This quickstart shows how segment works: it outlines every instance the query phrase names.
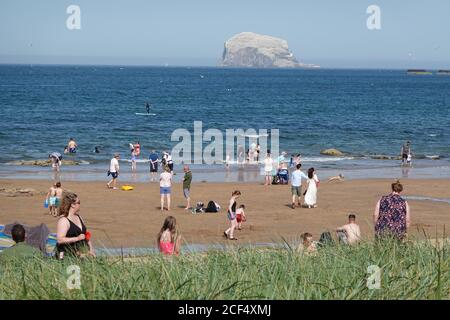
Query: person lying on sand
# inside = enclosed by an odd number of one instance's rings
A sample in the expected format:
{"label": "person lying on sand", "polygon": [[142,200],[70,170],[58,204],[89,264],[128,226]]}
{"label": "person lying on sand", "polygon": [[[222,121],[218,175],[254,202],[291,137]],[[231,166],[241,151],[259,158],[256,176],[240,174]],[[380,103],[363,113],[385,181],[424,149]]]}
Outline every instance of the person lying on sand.
{"label": "person lying on sand", "polygon": [[328,181],[328,182],[335,181],[344,181],[344,175],[342,174],[337,175],[339,176],[330,177]]}

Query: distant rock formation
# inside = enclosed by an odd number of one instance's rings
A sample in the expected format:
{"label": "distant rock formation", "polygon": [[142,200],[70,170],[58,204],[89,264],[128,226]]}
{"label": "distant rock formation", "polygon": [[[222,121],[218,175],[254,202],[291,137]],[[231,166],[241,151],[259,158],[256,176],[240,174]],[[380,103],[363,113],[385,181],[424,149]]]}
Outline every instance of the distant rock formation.
{"label": "distant rock formation", "polygon": [[225,42],[222,58],[222,66],[231,67],[275,68],[288,68],[311,67],[318,67],[311,65],[306,65],[298,62],[294,55],[289,51],[287,41],[282,39],[270,36],[257,34],[252,32],[243,32],[234,36]]}
{"label": "distant rock formation", "polygon": [[[9,163],[9,164],[14,165],[33,166],[40,166],[44,167],[51,166],[52,163],[51,160],[17,160],[19,161],[14,161]],[[80,165],[81,163],[80,161],[68,160],[62,160],[62,165],[67,166]]]}
{"label": "distant rock formation", "polygon": [[344,153],[336,149],[325,149],[327,150],[323,150],[319,153],[323,155],[336,156],[343,156],[344,154]]}

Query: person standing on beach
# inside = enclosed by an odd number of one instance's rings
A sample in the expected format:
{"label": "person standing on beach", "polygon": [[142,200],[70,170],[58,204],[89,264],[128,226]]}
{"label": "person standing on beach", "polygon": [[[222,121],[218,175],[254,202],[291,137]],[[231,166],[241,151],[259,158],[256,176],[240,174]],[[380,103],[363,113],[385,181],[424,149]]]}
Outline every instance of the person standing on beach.
{"label": "person standing on beach", "polygon": [[274,161],[273,160],[271,157],[270,150],[267,150],[267,154],[265,159],[264,160],[264,166],[265,184],[263,185],[271,185],[272,183],[272,174]]}
{"label": "person standing on beach", "polygon": [[231,200],[230,198],[227,215],[228,219],[230,222],[230,226],[225,232],[224,230],[224,235],[227,239],[232,240],[236,240],[238,239],[234,237],[234,231],[237,226],[237,219],[236,208],[237,206],[236,199],[238,199],[241,194],[240,190],[236,190],[232,192]]}
{"label": "person standing on beach", "polygon": [[[118,159],[119,161],[120,155],[117,153],[116,152],[110,162],[110,168],[108,172],[108,176],[110,175],[113,177],[112,178],[107,184],[107,186],[108,188],[117,189],[116,185],[116,181],[118,177],[119,173],[119,164]],[[112,188],[111,186],[112,183]]]}
{"label": "person standing on beach", "polygon": [[308,173],[307,188],[304,199],[305,207],[312,208],[316,208],[317,206],[317,190],[320,182],[315,172],[315,168],[310,168],[309,170],[308,168]]}
{"label": "person standing on beach", "polygon": [[68,148],[68,152],[71,153],[76,153],[76,150],[78,146],[74,139],[71,137],[69,140],[67,147]]}
{"label": "person standing on beach", "polygon": [[75,193],[67,191],[63,193],[60,211],[59,212],[60,217],[57,223],[57,233],[56,257],[61,260],[67,255],[75,257],[82,257],[87,254],[91,256],[95,257],[94,248],[90,240],[90,234],[87,229],[82,218],[79,214],[81,203],[79,198]]}
{"label": "person standing on beach", "polygon": [[301,195],[302,179],[303,177],[306,181],[308,178],[301,170],[301,165],[300,163],[296,165],[296,170],[292,173],[291,180],[292,205],[292,209],[296,209],[295,208],[296,199],[298,202],[298,206],[301,207]]}
{"label": "person standing on beach", "polygon": [[170,211],[171,199],[171,194],[172,174],[170,173],[170,169],[166,166],[160,176],[160,186],[161,206],[161,211],[165,210],[164,209],[164,196],[168,197],[167,198],[167,210]]}
{"label": "person standing on beach", "polygon": [[375,226],[375,235],[378,240],[386,237],[390,237],[402,241],[406,238],[408,229],[410,225],[410,208],[406,200],[405,200],[399,195],[403,190],[403,186],[398,180],[391,185],[392,193],[386,196],[384,196],[377,202],[373,218]]}
{"label": "person standing on beach", "polygon": [[158,171],[158,164],[160,161],[158,157],[158,155],[155,150],[152,150],[151,154],[149,155],[150,165],[151,181],[153,181],[156,179],[156,175]]}
{"label": "person standing on beach", "polygon": [[408,157],[409,159],[409,163],[411,160],[411,146],[410,141],[406,141],[404,145],[403,145],[401,149],[402,165],[405,165],[408,161]]}
{"label": "person standing on beach", "polygon": [[192,173],[189,168],[189,166],[185,165],[184,168],[185,176],[184,174],[183,183],[183,193],[186,200],[187,201],[185,209],[186,210],[190,209],[191,205],[190,204],[190,190],[192,179]]}
{"label": "person standing on beach", "polygon": [[136,153],[135,149],[132,149],[131,152],[131,168],[132,172],[135,172],[137,170],[136,159]]}
{"label": "person standing on beach", "polygon": [[49,206],[49,212],[52,216],[56,217],[58,214],[58,208],[60,205],[63,190],[61,187],[61,182],[57,181],[52,187],[51,186],[47,194],[47,199]]}

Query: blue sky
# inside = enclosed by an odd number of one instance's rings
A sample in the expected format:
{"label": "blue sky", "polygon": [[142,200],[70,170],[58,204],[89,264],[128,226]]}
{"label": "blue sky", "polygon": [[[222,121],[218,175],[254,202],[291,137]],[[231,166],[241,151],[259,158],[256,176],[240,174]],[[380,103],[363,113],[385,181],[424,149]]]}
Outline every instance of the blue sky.
{"label": "blue sky", "polygon": [[[224,42],[235,34],[244,31],[251,31],[283,38],[287,40],[291,51],[301,62],[318,64],[324,67],[348,68],[450,68],[450,0],[418,0],[325,0],[306,1],[300,0],[285,1],[247,0],[167,0],[163,1],[147,0],[116,0],[112,1],[100,0],[0,0],[0,63],[101,64],[138,65],[168,65],[216,66],[222,54]],[[73,4],[81,7],[81,30],[70,30],[66,29],[67,7]],[[381,8],[381,30],[367,30],[367,7],[374,4]]]}

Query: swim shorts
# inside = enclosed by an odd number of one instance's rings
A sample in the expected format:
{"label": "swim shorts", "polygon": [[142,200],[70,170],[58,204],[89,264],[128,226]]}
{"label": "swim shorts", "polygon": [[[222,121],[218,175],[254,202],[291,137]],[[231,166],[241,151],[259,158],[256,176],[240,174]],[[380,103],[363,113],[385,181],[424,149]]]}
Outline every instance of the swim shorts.
{"label": "swim shorts", "polygon": [[292,195],[295,195],[299,197],[301,196],[301,186],[291,186],[291,189]]}
{"label": "swim shorts", "polygon": [[58,199],[57,197],[49,197],[49,206],[56,206],[56,203]]}
{"label": "swim shorts", "polygon": [[242,219],[242,215],[241,214],[237,214],[236,217],[237,222],[239,223],[243,221]]}
{"label": "swim shorts", "polygon": [[150,167],[150,172],[158,172],[158,163],[152,164],[151,162]]}
{"label": "swim shorts", "polygon": [[228,219],[231,221],[235,219],[236,219],[236,214],[237,213],[233,212],[228,211],[227,214]]}
{"label": "swim shorts", "polygon": [[171,194],[171,188],[169,187],[160,187],[160,194],[163,195],[167,194]]}
{"label": "swim shorts", "polygon": [[185,198],[189,198],[190,196],[190,190],[186,188],[184,190],[183,188],[183,193]]}
{"label": "swim shorts", "polygon": [[118,172],[110,172],[110,173],[112,177],[112,178],[116,179],[118,176]]}

